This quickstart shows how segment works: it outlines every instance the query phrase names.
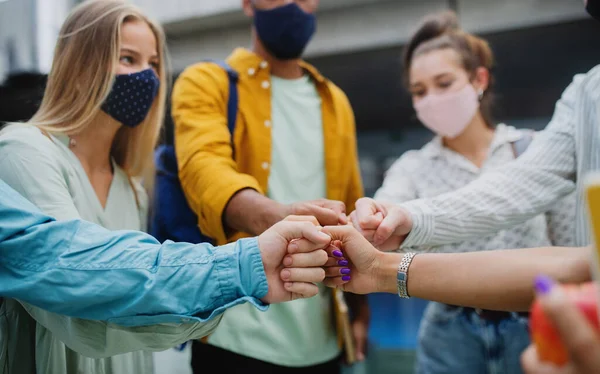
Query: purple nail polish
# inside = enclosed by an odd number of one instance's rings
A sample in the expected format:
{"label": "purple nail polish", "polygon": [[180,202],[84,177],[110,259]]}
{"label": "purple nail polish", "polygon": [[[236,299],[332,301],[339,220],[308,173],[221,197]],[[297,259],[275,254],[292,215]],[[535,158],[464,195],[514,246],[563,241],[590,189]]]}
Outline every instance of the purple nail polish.
{"label": "purple nail polish", "polygon": [[348,266],[349,262],[346,260],[340,260],[336,263],[340,266]]}
{"label": "purple nail polish", "polygon": [[549,277],[545,275],[540,275],[536,277],[534,282],[537,293],[542,294],[547,294],[551,291],[555,284],[554,280]]}
{"label": "purple nail polish", "polygon": [[336,257],[343,257],[343,253],[342,252],[338,250],[335,250],[331,253]]}
{"label": "purple nail polish", "polygon": [[351,276],[347,275],[343,276],[342,277],[342,281],[347,282],[351,280]]}
{"label": "purple nail polish", "polygon": [[351,273],[351,270],[348,268],[344,268],[340,270],[340,273],[343,275],[347,275]]}

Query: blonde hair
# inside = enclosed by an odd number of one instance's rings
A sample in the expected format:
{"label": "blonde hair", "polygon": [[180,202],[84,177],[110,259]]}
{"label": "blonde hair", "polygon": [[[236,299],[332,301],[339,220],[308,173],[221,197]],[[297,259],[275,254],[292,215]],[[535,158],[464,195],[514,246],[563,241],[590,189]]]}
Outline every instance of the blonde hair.
{"label": "blonde hair", "polygon": [[135,128],[122,127],[117,133],[111,148],[111,155],[119,166],[123,168],[129,175],[139,177],[143,175],[149,176],[154,170],[153,154],[164,119],[165,103],[169,82],[167,77],[168,65],[164,32],[159,24],[149,19],[136,7],[122,0],[89,0],[80,4],[73,9],[62,26],[54,53],[54,57],[41,106],[28,123],[48,132],[70,135],[83,131],[98,113],[109,93],[115,78],[120,51],[121,25],[134,20],[141,20],[148,24],[155,36],[159,55],[158,75],[160,82],[159,91],[145,120]]}

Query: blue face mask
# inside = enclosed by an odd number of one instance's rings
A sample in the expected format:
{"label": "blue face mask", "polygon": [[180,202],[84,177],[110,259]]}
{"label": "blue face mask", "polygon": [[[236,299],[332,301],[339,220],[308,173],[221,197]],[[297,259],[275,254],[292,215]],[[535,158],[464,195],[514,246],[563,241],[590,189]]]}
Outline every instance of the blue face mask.
{"label": "blue face mask", "polygon": [[117,121],[128,127],[134,128],[144,121],[149,111],[158,92],[160,82],[153,69],[148,69],[136,73],[117,75],[106,101],[102,104],[101,109]]}
{"label": "blue face mask", "polygon": [[304,12],[295,2],[287,5],[268,10],[264,10],[254,9],[254,23],[258,36],[267,50],[276,58],[282,60],[296,59],[300,57],[316,30],[316,15]]}

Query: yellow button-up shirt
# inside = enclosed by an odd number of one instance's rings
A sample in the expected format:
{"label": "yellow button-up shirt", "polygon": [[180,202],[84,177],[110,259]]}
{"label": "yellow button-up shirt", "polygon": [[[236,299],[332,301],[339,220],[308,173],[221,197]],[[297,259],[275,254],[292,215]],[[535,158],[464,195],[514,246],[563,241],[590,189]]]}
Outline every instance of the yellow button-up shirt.
{"label": "yellow button-up shirt", "polygon": [[[239,73],[238,90],[238,109],[233,141],[235,156],[234,160],[230,134],[227,125],[227,109],[229,81],[226,72],[216,64],[203,62],[189,67],[180,75],[174,87],[172,97],[172,113],[175,126],[175,146],[182,188],[191,207],[199,217],[199,225],[203,233],[222,244],[247,235],[239,232],[229,238],[223,224],[223,214],[229,200],[240,190],[250,188],[264,194],[267,190],[271,160],[271,97],[270,68],[268,63],[252,52],[241,48],[235,50],[226,62]],[[357,199],[364,196],[358,161],[354,115],[346,95],[334,84],[325,78],[311,65],[302,62],[302,66],[314,81],[322,101],[322,114],[324,138],[327,198],[344,202],[348,211],[352,210]]]}

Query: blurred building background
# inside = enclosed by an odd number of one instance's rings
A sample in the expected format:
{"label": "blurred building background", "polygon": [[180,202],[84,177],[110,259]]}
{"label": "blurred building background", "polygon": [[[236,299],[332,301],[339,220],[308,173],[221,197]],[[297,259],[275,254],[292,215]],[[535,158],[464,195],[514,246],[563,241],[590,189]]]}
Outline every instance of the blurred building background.
{"label": "blurred building background", "polygon": [[[497,120],[519,127],[544,128],[553,112],[554,104],[575,73],[584,73],[600,61],[600,25],[586,14],[581,0],[321,0],[317,34],[307,50],[306,58],[347,93],[355,111],[359,135],[359,152],[367,195],[374,193],[391,161],[407,150],[421,147],[432,135],[415,120],[409,97],[402,87],[400,58],[403,45],[424,15],[445,9],[457,10],[464,30],[477,33],[489,41],[497,59],[496,76]],[[79,0],[0,0],[0,83],[0,121],[27,119],[34,111],[43,89],[44,75],[49,71],[53,47],[60,26],[69,10]],[[237,46],[249,46],[249,21],[240,10],[241,0],[131,0],[164,25],[167,32],[174,76],[191,63],[208,58],[224,58]],[[373,348],[368,372],[387,373],[384,364],[392,365],[394,373],[409,372],[418,324],[425,302],[421,300],[402,302],[394,295],[371,295],[374,321],[370,332]],[[408,358],[407,365],[396,365],[398,357]]]}

